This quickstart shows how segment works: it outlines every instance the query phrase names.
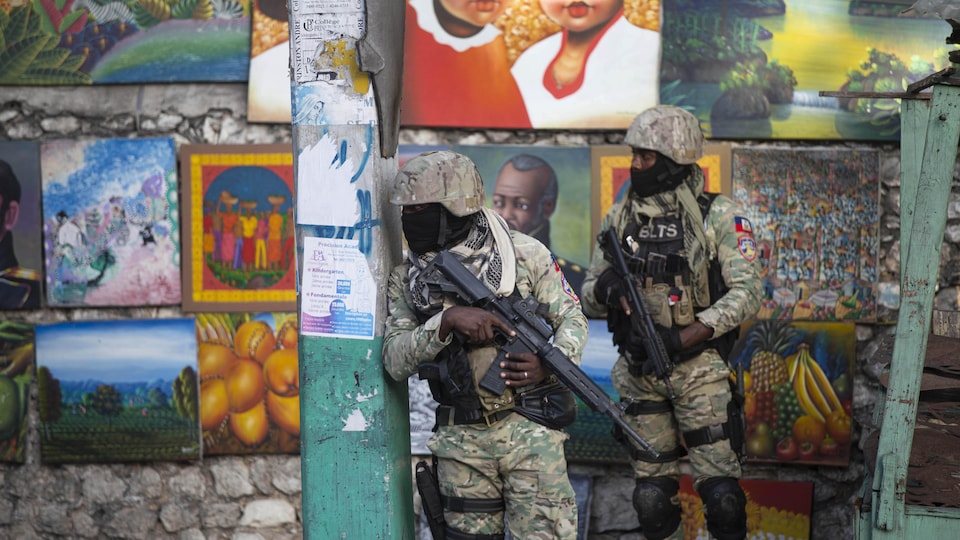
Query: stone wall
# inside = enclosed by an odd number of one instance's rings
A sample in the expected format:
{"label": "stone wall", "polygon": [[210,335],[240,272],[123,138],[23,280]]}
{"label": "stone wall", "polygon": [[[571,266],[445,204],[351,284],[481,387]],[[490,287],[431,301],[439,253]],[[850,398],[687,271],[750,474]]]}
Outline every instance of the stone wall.
{"label": "stone wall", "polygon": [[[120,465],[44,466],[40,464],[35,402],[30,411],[31,432],[25,465],[0,465],[0,538],[261,539],[298,538],[302,536],[300,462],[297,456],[208,457],[196,463],[151,463]],[[121,138],[171,136],[179,144],[226,144],[291,142],[290,125],[246,124],[245,84],[198,84],[53,88],[4,87],[0,99],[0,140],[51,140],[67,138]],[[879,148],[883,153],[881,172],[882,216],[881,226],[883,298],[881,312],[884,323],[857,326],[858,364],[855,380],[854,415],[858,441],[868,429],[880,367],[872,359],[880,336],[894,331],[899,263],[899,162],[897,145],[835,143],[842,146]],[[853,505],[863,478],[863,455],[857,448],[847,468],[795,466],[747,465],[746,474],[751,478],[814,482],[813,539],[853,538]],[[637,540],[637,522],[630,501],[633,483],[628,467],[571,464],[571,472],[593,476],[590,539]],[[403,129],[400,144],[520,144],[593,145],[622,143],[622,132],[531,132]],[[957,310],[960,302],[960,198],[955,184],[949,207],[937,309]],[[32,313],[0,313],[0,317],[21,318],[35,323],[102,318],[176,317],[183,314],[176,308],[46,310]],[[337,519],[337,509],[331,509],[330,519]],[[776,146],[801,146],[780,142]]]}

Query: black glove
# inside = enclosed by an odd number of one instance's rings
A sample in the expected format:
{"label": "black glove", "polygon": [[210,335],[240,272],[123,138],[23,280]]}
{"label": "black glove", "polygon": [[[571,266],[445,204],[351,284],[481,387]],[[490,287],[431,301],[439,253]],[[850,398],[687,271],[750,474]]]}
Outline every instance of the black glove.
{"label": "black glove", "polygon": [[619,298],[623,296],[621,288],[621,278],[611,266],[605,270],[598,278],[594,287],[594,295],[597,302],[601,304],[607,304],[611,302],[619,302]]}

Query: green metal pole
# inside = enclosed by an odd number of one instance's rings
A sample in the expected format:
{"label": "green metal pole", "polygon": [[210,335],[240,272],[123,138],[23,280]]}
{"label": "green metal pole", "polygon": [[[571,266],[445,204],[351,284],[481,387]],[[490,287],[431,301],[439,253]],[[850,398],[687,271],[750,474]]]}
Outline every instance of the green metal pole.
{"label": "green metal pole", "polygon": [[921,103],[904,103],[902,114],[910,116],[903,123],[904,127],[922,129],[923,133],[902,132],[902,191],[904,200],[913,207],[900,213],[907,216],[906,227],[901,230],[902,237],[909,240],[901,245],[901,298],[892,360],[889,386],[885,395],[872,501],[873,525],[870,538],[886,540],[905,540],[905,498],[908,464],[912,446],[922,370],[930,327],[934,292],[939,273],[940,253],[960,134],[960,87],[935,85],[928,113]]}
{"label": "green metal pole", "polygon": [[293,128],[296,186],[296,234],[300,336],[302,512],[304,539],[410,539],[414,538],[407,385],[392,381],[381,366],[386,277],[399,255],[399,217],[386,201],[383,187],[396,171],[396,160],[381,158],[376,101],[369,75],[359,68],[356,44],[367,25],[361,1],[291,0],[290,36]]}

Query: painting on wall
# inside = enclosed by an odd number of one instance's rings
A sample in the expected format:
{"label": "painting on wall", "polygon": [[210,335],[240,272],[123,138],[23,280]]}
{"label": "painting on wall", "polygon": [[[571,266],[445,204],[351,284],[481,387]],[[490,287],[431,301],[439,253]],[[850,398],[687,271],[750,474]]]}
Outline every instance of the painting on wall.
{"label": "painting on wall", "polygon": [[35,370],[34,326],[28,323],[3,319],[0,323],[0,462],[22,463],[25,461],[26,439],[28,431],[27,413],[30,402],[30,389]]}
{"label": "painting on wall", "polygon": [[47,304],[52,307],[174,305],[181,301],[179,215],[174,141],[169,138],[140,139],[64,140],[41,143],[43,226]]}
{"label": "painting on wall", "polygon": [[[629,189],[630,167],[632,156],[631,147],[615,145],[590,146],[591,154],[591,169],[592,179],[591,200],[592,228],[594,236],[600,233],[599,228],[604,215],[614,203],[620,200]],[[706,143],[704,147],[704,154],[697,162],[703,171],[705,180],[704,191],[710,193],[731,194],[731,146],[723,143]]]}
{"label": "painting on wall", "polygon": [[[741,479],[739,483],[743,489],[747,500],[747,538],[775,538],[781,540],[808,540],[810,537],[814,487],[812,482],[791,482],[771,480]],[[679,496],[682,509],[682,520],[683,538],[692,539],[709,538],[702,501],[693,488],[693,482],[690,476],[681,476]]]}
{"label": "painting on wall", "polygon": [[299,451],[300,412],[298,344],[298,322],[296,313],[196,313],[196,326],[200,388],[200,413],[204,455],[266,453],[295,453]]}
{"label": "painting on wall", "polygon": [[292,115],[290,67],[289,26],[289,15],[285,0],[253,0],[252,27],[247,104],[247,117],[249,122],[278,123],[291,123]]}
{"label": "painting on wall", "polygon": [[856,361],[855,323],[849,322],[809,322],[770,320],[753,320],[742,325],[740,337],[728,360],[733,368],[743,367],[745,397],[744,410],[747,427],[747,453],[750,461],[847,466],[851,453],[852,427],[853,371]]}
{"label": "painting on wall", "polygon": [[0,221],[4,224],[0,231],[0,310],[37,309],[41,307],[43,292],[41,271],[43,263],[42,233],[40,207],[40,160],[39,143],[31,141],[0,141],[0,215]]}
{"label": "painting on wall", "polygon": [[790,149],[753,147],[735,149],[733,153],[733,193],[753,225],[762,268],[763,294],[758,318],[769,319],[873,321],[877,315],[877,284],[879,272],[879,217],[880,213],[879,152],[874,150]]}
{"label": "painting on wall", "polygon": [[556,257],[566,279],[575,292],[579,293],[589,259],[592,239],[589,235],[590,189],[588,181],[590,172],[590,147],[550,147],[527,145],[457,145],[452,149],[471,158],[480,172],[486,191],[486,205],[503,217],[511,228],[540,240]]}
{"label": "painting on wall", "polygon": [[293,149],[289,144],[260,144],[256,145],[184,145],[180,151],[184,224],[184,252],[188,256],[183,265],[183,309],[188,312],[207,311],[248,311],[252,309],[271,311],[291,311],[296,309],[295,240],[294,206]]}
{"label": "painting on wall", "polygon": [[846,0],[806,0],[799,2],[664,0],[660,89],[661,103],[679,105],[694,112],[700,119],[709,137],[727,139],[899,140],[900,130],[899,99],[821,96],[819,92],[904,92],[909,85],[950,65],[945,40],[952,30],[942,18],[903,13],[913,1],[853,2]]}
{"label": "painting on wall", "polygon": [[193,318],[66,322],[36,326],[36,346],[41,459],[45,463],[92,463],[150,461],[192,460],[200,458],[200,437],[197,368],[197,347]]}
{"label": "painting on wall", "polygon": [[[630,458],[626,449],[613,435],[613,421],[604,414],[592,411],[583,401],[578,398],[577,420],[564,430],[570,435],[565,444],[565,454],[568,461],[596,464],[629,464]],[[605,319],[589,318],[587,340],[581,355],[580,368],[617,403],[621,400],[614,388],[611,377],[611,371],[619,356]]]}
{"label": "painting on wall", "polygon": [[220,0],[201,4],[191,0],[176,0],[160,3],[146,1],[26,0],[3,3],[0,8],[0,34],[7,37],[0,45],[0,85],[72,85],[179,82],[222,82],[245,81],[248,75],[250,40],[250,0]]}
{"label": "painting on wall", "polygon": [[[405,126],[578,129],[607,129],[626,128],[637,113],[658,103],[660,0],[626,0],[604,9],[582,8],[580,13],[560,6],[543,8],[538,0],[521,0],[498,3],[492,9],[483,3],[473,3],[454,14],[433,0],[407,0],[401,121]],[[570,44],[577,41],[592,43],[587,54],[570,54],[572,62],[553,62],[554,58],[571,53]]]}

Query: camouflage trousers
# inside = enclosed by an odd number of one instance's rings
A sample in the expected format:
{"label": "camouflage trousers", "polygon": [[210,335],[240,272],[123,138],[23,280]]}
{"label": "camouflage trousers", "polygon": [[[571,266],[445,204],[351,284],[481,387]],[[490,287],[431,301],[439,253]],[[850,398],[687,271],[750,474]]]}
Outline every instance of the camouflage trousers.
{"label": "camouflage trousers", "polygon": [[[670,379],[676,395],[672,412],[627,416],[627,423],[632,427],[659,452],[674,450],[682,441],[681,432],[724,423],[727,419],[727,404],[732,398],[729,378],[729,368],[721,357],[713,350],[707,350],[701,355],[676,365]],[[709,477],[741,477],[741,466],[728,440],[724,439],[713,443],[689,448],[689,460],[695,488]],[[669,400],[666,385],[654,375],[635,377],[629,373],[626,358],[620,357],[612,371],[612,379],[615,389],[622,398],[631,398],[637,401],[665,401]],[[669,477],[679,480],[680,472],[678,461],[655,463],[634,460],[632,464],[637,479],[656,476]],[[681,526],[670,539],[683,539]]]}
{"label": "camouflage trousers", "polygon": [[[577,539],[578,520],[575,494],[568,478],[563,443],[568,436],[565,432],[550,429],[529,420],[518,414],[512,414],[490,427],[483,425],[463,425],[440,427],[428,442],[428,447],[438,459],[437,474],[441,495],[466,498],[504,499],[507,521],[513,538],[527,540]],[[504,530],[504,513],[460,513],[444,511],[445,520],[450,527],[472,534],[502,534]]]}

